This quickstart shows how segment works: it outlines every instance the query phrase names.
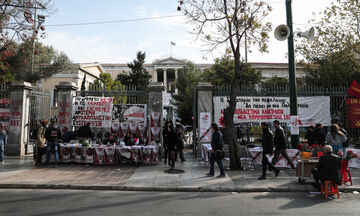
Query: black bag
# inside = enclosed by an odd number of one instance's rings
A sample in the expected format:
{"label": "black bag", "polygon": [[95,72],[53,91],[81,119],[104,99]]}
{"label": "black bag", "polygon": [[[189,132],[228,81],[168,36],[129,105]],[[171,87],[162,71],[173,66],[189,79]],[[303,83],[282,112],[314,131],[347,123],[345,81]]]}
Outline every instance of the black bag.
{"label": "black bag", "polygon": [[343,148],[348,148],[349,146],[349,141],[348,140],[343,143],[342,144]]}
{"label": "black bag", "polygon": [[216,150],[215,153],[215,158],[216,160],[220,160],[224,159],[225,155],[225,153],[223,149],[219,150]]}

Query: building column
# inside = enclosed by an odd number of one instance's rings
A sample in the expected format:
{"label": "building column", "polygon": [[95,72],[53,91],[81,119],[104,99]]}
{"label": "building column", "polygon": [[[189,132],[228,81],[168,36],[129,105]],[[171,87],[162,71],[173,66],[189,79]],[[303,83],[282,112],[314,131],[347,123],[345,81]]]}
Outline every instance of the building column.
{"label": "building column", "polygon": [[[175,69],[175,84],[177,82],[178,76],[178,71],[179,70]],[[176,84],[175,85],[175,94],[178,94],[178,90]]]}
{"label": "building column", "polygon": [[30,111],[30,99],[28,96],[34,88],[31,83],[25,82],[16,82],[10,85],[10,121],[9,127],[8,142],[5,148],[5,154],[9,156],[21,156],[25,155],[25,143],[28,138],[28,134],[30,125],[25,128],[25,126],[28,122],[28,119]]}
{"label": "building column", "polygon": [[62,128],[66,126],[70,131],[72,128],[72,105],[73,97],[76,96],[76,91],[78,88],[75,83],[65,82],[60,82],[59,84],[55,86],[57,90],[57,96],[58,100],[57,104],[58,114],[58,125],[61,129]]}
{"label": "building column", "polygon": [[158,76],[157,71],[155,68],[153,75],[153,80],[151,81],[155,82],[158,82]]}
{"label": "building column", "polygon": [[[196,113],[197,123],[196,128],[198,128],[200,132],[204,131],[203,132],[207,130],[207,128],[200,128],[200,124],[201,120],[200,118],[200,114],[206,112],[210,113],[210,116],[208,116],[210,124],[212,122],[213,112],[212,99],[213,101],[212,88],[212,84],[207,82],[199,82],[199,83],[196,87],[197,94],[197,98],[196,103],[197,103],[196,107],[197,109]],[[201,157],[201,144],[205,143],[209,143],[209,141],[199,140],[200,136],[197,137],[197,142],[196,149],[194,149],[195,155],[195,157]]]}
{"label": "building column", "polygon": [[[163,93],[165,88],[164,87],[163,83],[159,82],[153,82],[148,85],[149,96],[148,105],[148,112],[150,117],[149,134],[149,142],[156,141],[153,135],[157,135],[159,139],[158,140],[162,141],[163,116]],[[154,134],[154,133],[158,133],[159,134]]]}
{"label": "building column", "polygon": [[163,72],[164,70],[163,75],[163,82],[165,89],[166,92],[168,92],[167,79],[167,72],[164,68]]}

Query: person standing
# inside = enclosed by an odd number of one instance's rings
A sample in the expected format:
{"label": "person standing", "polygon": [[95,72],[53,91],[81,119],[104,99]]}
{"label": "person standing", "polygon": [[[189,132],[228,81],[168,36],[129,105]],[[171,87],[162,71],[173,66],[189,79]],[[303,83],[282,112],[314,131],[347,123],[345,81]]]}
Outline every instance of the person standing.
{"label": "person standing", "polygon": [[166,145],[167,151],[169,155],[169,162],[171,166],[171,169],[174,169],[175,167],[176,155],[179,148],[178,136],[174,130],[174,126],[172,125],[168,125],[168,130],[166,138]]}
{"label": "person standing", "polygon": [[312,145],[313,144],[311,138],[315,128],[314,125],[310,125],[310,127],[309,127],[305,136],[305,138],[308,142],[309,145]]}
{"label": "person standing", "polygon": [[327,145],[331,145],[332,148],[334,153],[337,154],[339,150],[341,150],[343,149],[343,145],[341,145],[347,141],[347,139],[346,135],[342,132],[340,130],[339,126],[336,124],[332,124],[330,127],[330,131],[326,136]]}
{"label": "person standing", "polygon": [[7,143],[7,135],[5,130],[4,129],[2,124],[0,122],[0,164],[3,165],[4,163],[4,148]]}
{"label": "person standing", "polygon": [[263,132],[261,141],[262,143],[262,150],[263,148],[262,157],[262,175],[257,179],[261,180],[265,180],[266,179],[266,175],[267,167],[275,171],[275,176],[278,176],[280,170],[274,167],[272,163],[269,162],[267,157],[265,156],[269,154],[271,155],[273,154],[273,150],[274,138],[273,134],[268,127],[268,125],[266,122],[262,122],[261,125],[262,130]]}
{"label": "person standing", "polygon": [[276,119],[273,123],[275,130],[274,140],[275,150],[274,156],[272,160],[272,165],[275,165],[279,160],[280,153],[286,160],[287,160],[292,169],[295,169],[295,167],[292,161],[289,157],[286,151],[286,140],[285,133],[283,129],[280,125],[280,122],[277,120]]}
{"label": "person standing", "polygon": [[325,142],[325,134],[323,130],[322,124],[321,123],[317,123],[315,127],[315,129],[311,136],[311,143],[313,144],[317,144],[323,146]]}
{"label": "person standing", "polygon": [[45,136],[46,126],[48,121],[46,120],[42,120],[39,124],[37,135],[37,138],[35,143],[36,147],[36,161],[35,166],[40,166],[42,162],[42,157],[44,153],[44,149],[46,141]]}
{"label": "person standing", "polygon": [[210,169],[209,173],[205,174],[208,176],[214,176],[215,171],[214,168],[215,161],[217,162],[220,172],[220,173],[217,177],[222,178],[220,177],[225,177],[225,172],[223,162],[222,163],[223,155],[221,157],[219,153],[225,154],[224,153],[223,147],[224,143],[223,136],[219,129],[217,124],[212,122],[211,127],[212,132],[211,145],[212,149],[210,152]]}
{"label": "person standing", "polygon": [[176,131],[178,139],[179,144],[179,148],[178,150],[180,158],[182,163],[185,162],[184,154],[183,150],[184,148],[184,144],[185,136],[181,125],[177,124],[176,127]]}
{"label": "person standing", "polygon": [[90,123],[88,122],[87,124],[80,127],[78,131],[78,137],[80,138],[82,138],[89,139],[87,138],[94,139],[94,135],[90,127]]}
{"label": "person standing", "polygon": [[48,166],[50,159],[50,155],[53,151],[55,163],[54,167],[56,168],[58,164],[58,151],[57,153],[58,147],[58,141],[61,137],[61,132],[59,128],[57,127],[56,122],[53,118],[52,120],[51,118],[50,125],[46,130],[44,135],[47,141],[47,146],[46,163]]}
{"label": "person standing", "polygon": [[165,160],[164,162],[166,165],[167,161],[169,166],[170,164],[170,157],[168,149],[169,142],[170,142],[168,138],[169,133],[170,135],[171,129],[170,131],[170,126],[173,127],[171,121],[166,121],[164,127],[162,134],[163,133],[164,150],[164,158]]}

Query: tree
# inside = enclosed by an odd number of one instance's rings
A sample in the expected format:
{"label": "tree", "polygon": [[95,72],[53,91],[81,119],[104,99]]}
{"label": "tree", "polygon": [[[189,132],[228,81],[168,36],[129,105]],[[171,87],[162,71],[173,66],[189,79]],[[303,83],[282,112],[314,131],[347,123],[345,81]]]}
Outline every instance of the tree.
{"label": "tree", "polygon": [[[28,40],[31,44],[39,33],[38,30],[44,31],[45,30],[44,26],[38,26],[34,25],[35,15],[35,10],[43,15],[47,15],[52,12],[51,0],[37,0],[35,4],[31,1],[6,0],[0,2],[0,56],[1,62],[8,58],[16,54],[16,50],[12,48],[14,44],[21,43]],[[2,64],[2,72],[9,73],[7,70],[10,65],[9,63],[7,64]],[[45,33],[43,31],[40,35],[40,37],[45,37]]]}
{"label": "tree", "polygon": [[[234,63],[234,59],[230,56],[225,56],[215,60],[215,64],[213,64],[211,68],[205,69],[201,76],[203,80],[210,82],[214,85],[221,85],[225,86],[227,85],[231,85],[235,72]],[[252,68],[250,64],[245,63],[241,63],[243,70],[242,78],[239,81],[239,85],[243,85],[245,86],[252,87],[260,82],[262,76],[261,71]]]}
{"label": "tree", "polygon": [[82,82],[81,87],[81,91],[85,91],[86,89],[86,74],[85,72]]}
{"label": "tree", "polygon": [[139,90],[145,90],[151,81],[151,76],[148,72],[143,66],[145,62],[145,58],[146,56],[145,52],[143,52],[139,51],[138,53],[137,51],[137,58],[131,63],[127,64],[127,65],[131,70],[132,71],[128,74],[120,74],[118,75],[116,80],[118,80],[124,85],[136,85],[136,89]]}
{"label": "tree", "polygon": [[71,69],[72,63],[65,53],[55,51],[52,46],[46,46],[39,43],[35,43],[34,68],[33,74],[31,72],[32,56],[32,47],[28,41],[27,41],[15,47],[16,53],[5,60],[9,65],[8,70],[15,76],[16,80],[20,80],[28,82],[33,83],[42,79],[50,77],[57,73]]}
{"label": "tree", "polygon": [[274,86],[279,87],[284,87],[289,84],[289,82],[288,78],[282,77],[281,77],[274,76],[269,79],[262,81],[260,86],[261,86],[262,89],[269,90],[273,88]]}
{"label": "tree", "polygon": [[181,120],[181,123],[185,125],[192,125],[193,105],[194,89],[200,80],[201,73],[201,69],[192,63],[188,62],[184,67],[178,70],[178,79],[174,82],[176,82],[176,86],[178,90],[178,94],[173,94],[172,96],[174,100],[173,104],[177,107],[176,111]]}
{"label": "tree", "polygon": [[236,106],[236,98],[239,87],[239,83],[243,75],[244,67],[241,63],[241,52],[245,45],[245,33],[247,36],[248,45],[258,45],[260,52],[267,51],[267,43],[269,36],[267,32],[271,30],[271,23],[262,24],[263,18],[267,16],[271,8],[265,1],[259,0],[185,0],[180,2],[178,10],[182,11],[189,19],[189,23],[194,25],[194,29],[197,36],[201,38],[208,44],[210,52],[222,46],[226,46],[226,53],[231,54],[234,59],[234,68],[235,72],[231,83],[231,91],[229,105],[224,111],[224,120],[226,127],[225,131],[229,147],[230,165],[231,169],[241,169],[240,154],[240,146],[237,144],[235,127],[233,119],[234,113]]}
{"label": "tree", "polygon": [[302,40],[298,43],[296,51],[303,57],[301,65],[304,67],[306,78],[306,84],[313,85],[321,85],[327,87],[333,85],[350,85],[354,79],[360,81],[360,8],[360,4],[358,0],[336,0],[321,13],[308,22],[316,26],[317,34],[312,43]]}
{"label": "tree", "polygon": [[[123,86],[119,80],[113,80],[113,79],[110,73],[101,73],[100,75],[100,79],[95,80],[94,83],[89,85],[89,89],[94,90],[107,92],[105,91],[113,91],[117,92],[123,90]],[[117,104],[126,103],[127,98],[125,97],[127,96],[114,96],[114,104]]]}

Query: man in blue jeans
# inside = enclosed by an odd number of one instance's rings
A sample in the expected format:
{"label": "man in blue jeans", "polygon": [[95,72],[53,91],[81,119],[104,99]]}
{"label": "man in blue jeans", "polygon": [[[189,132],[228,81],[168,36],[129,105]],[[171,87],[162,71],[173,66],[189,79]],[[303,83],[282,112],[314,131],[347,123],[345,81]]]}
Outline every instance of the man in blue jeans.
{"label": "man in blue jeans", "polygon": [[222,160],[224,156],[223,145],[224,144],[223,137],[216,123],[212,123],[211,126],[212,132],[212,136],[211,143],[212,149],[210,152],[210,169],[209,173],[205,174],[208,176],[214,176],[214,166],[216,160],[220,170],[220,175],[216,176],[220,178],[225,176],[225,172]]}
{"label": "man in blue jeans", "polygon": [[61,137],[61,133],[59,128],[57,127],[56,122],[54,119],[51,119],[50,124],[50,126],[46,129],[44,137],[47,139],[47,145],[46,164],[49,165],[50,155],[52,151],[54,155],[54,163],[55,163],[54,167],[56,168],[58,164],[58,151],[57,153],[58,147],[58,141]]}

